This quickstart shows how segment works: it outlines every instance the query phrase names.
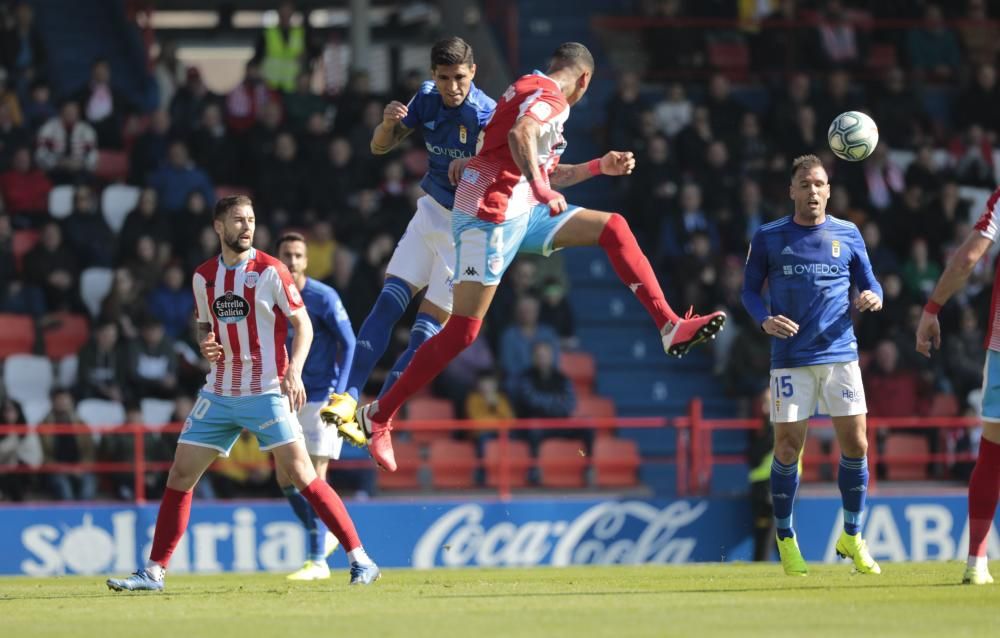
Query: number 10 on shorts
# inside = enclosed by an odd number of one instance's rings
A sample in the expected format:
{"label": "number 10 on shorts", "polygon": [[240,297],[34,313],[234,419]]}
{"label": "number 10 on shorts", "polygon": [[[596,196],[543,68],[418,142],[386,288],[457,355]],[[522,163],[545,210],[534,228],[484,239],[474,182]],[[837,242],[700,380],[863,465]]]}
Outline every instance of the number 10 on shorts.
{"label": "number 10 on shorts", "polygon": [[775,398],[779,397],[783,397],[787,398],[793,396],[793,387],[791,381],[791,375],[785,375],[780,377],[776,376],[773,380],[774,386],[774,394]]}

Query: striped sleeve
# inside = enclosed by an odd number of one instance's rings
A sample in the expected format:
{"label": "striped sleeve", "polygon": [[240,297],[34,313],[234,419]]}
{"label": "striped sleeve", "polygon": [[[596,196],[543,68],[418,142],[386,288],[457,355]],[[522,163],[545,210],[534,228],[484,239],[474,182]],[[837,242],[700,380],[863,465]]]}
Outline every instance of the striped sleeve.
{"label": "striped sleeve", "polygon": [[994,242],[998,240],[998,224],[997,226],[998,203],[1000,203],[1000,188],[997,188],[992,194],[988,200],[984,211],[975,225],[975,229],[983,236]]}

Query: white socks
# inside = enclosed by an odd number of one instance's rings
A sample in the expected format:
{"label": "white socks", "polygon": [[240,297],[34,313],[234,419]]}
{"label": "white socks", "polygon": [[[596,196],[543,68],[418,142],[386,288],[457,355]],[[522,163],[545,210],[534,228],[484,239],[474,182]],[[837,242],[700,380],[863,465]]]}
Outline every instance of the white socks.
{"label": "white socks", "polygon": [[982,571],[987,569],[988,561],[988,555],[979,556],[975,556],[971,555],[968,558],[967,565],[969,568],[973,568],[978,571]]}
{"label": "white socks", "polygon": [[347,552],[348,558],[350,563],[357,563],[363,565],[367,565],[374,564],[361,545],[353,550]]}
{"label": "white socks", "polygon": [[145,569],[155,580],[163,580],[163,578],[165,571],[164,567],[157,563],[150,560],[148,560],[146,564]]}

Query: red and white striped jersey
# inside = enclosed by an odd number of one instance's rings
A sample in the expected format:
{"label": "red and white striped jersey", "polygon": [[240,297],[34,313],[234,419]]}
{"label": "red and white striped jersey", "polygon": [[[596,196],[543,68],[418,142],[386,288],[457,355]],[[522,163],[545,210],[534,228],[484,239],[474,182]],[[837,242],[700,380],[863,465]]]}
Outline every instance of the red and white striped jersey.
{"label": "red and white striped jersey", "polygon": [[530,117],[540,124],[537,151],[541,172],[546,182],[550,173],[554,170],[566,145],[562,130],[570,114],[570,107],[555,81],[540,72],[520,77],[505,91],[498,103],[491,120],[484,129],[482,145],[478,153],[467,165],[455,194],[455,209],[476,216],[482,220],[497,223],[526,214],[538,203],[512,157],[507,138],[509,131],[521,117]]}
{"label": "red and white striped jersey", "polygon": [[274,257],[252,248],[248,259],[234,268],[225,266],[220,257],[205,262],[197,268],[193,277],[193,288],[198,323],[207,323],[224,349],[223,359],[213,363],[206,380],[205,391],[221,396],[236,397],[280,392],[280,383],[287,369],[288,357],[285,346],[288,330],[287,318],[304,307],[303,300],[287,267]]}
{"label": "red and white striped jersey", "polygon": [[[997,260],[997,270],[994,276],[990,314],[985,340],[985,348],[992,350],[1000,351],[1000,260]],[[988,200],[984,211],[974,227],[983,236],[996,243],[1000,235],[1000,228],[998,228],[998,216],[1000,212],[1000,187],[992,193]]]}

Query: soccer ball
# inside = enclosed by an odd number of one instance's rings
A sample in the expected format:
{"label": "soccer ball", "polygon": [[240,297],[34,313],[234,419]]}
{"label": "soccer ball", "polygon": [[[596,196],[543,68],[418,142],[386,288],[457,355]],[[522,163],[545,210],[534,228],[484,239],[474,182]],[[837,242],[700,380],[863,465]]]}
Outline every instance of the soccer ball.
{"label": "soccer ball", "polygon": [[828,132],[828,142],[831,149],[836,156],[847,161],[861,161],[870,156],[876,147],[879,139],[878,128],[872,118],[865,114],[857,111],[847,111],[837,116],[830,125]]}

